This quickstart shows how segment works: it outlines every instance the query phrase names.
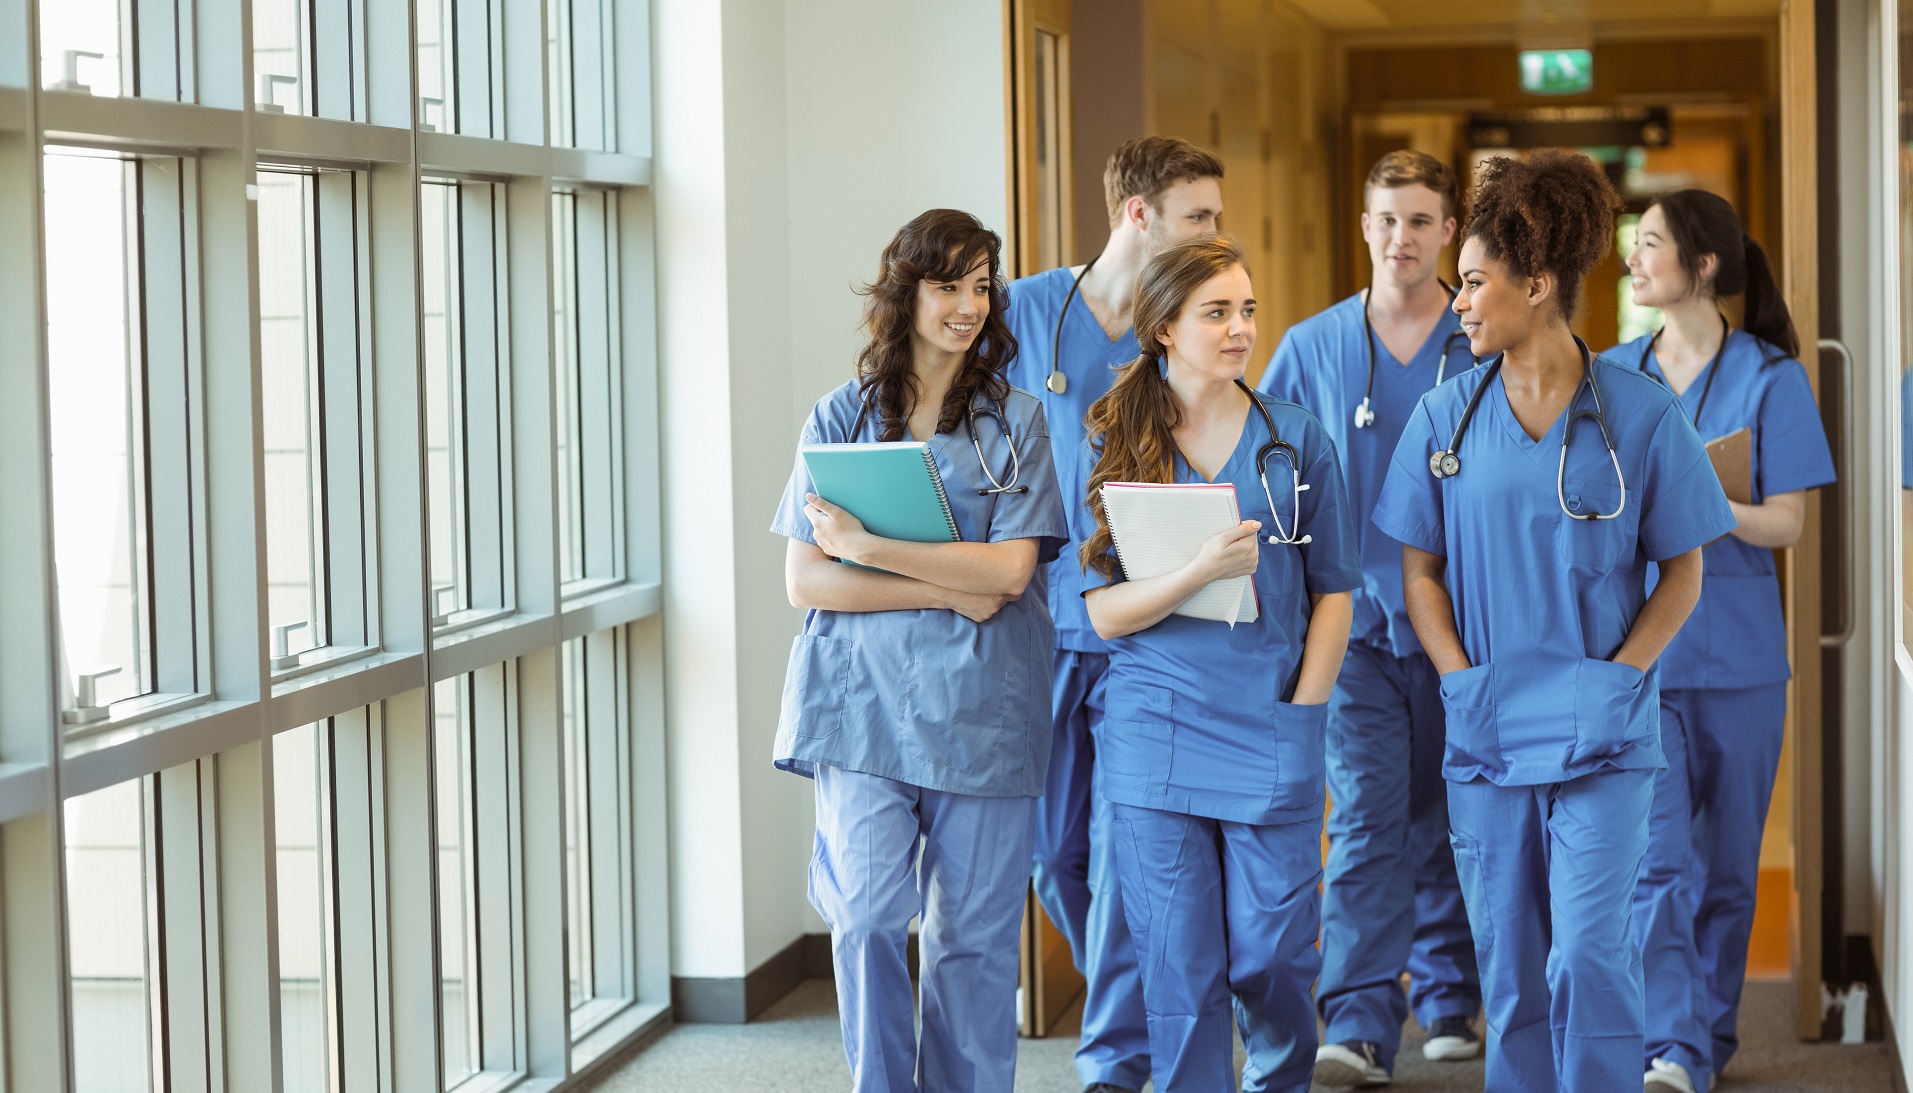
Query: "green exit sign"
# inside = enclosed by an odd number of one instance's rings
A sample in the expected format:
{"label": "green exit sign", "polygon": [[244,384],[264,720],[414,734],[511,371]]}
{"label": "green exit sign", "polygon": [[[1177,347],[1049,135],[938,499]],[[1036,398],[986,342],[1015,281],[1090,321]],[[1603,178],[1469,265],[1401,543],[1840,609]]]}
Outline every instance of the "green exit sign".
{"label": "green exit sign", "polygon": [[1592,86],[1592,51],[1585,49],[1522,50],[1519,55],[1520,83],[1523,90],[1529,93],[1547,95],[1567,95],[1588,92]]}

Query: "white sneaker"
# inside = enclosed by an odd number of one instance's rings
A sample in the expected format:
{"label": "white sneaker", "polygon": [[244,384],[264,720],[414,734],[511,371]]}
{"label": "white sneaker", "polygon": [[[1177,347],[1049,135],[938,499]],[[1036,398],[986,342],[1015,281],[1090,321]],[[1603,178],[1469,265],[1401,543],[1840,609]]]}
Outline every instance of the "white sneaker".
{"label": "white sneaker", "polygon": [[1431,1061],[1464,1061],[1480,1057],[1483,1043],[1468,1018],[1460,1016],[1438,1018],[1428,1030],[1428,1037],[1423,1046],[1424,1058]]}
{"label": "white sneaker", "polygon": [[1644,1076],[1644,1093],[1696,1093],[1696,1089],[1688,1073],[1682,1065],[1660,1058],[1655,1058]]}
{"label": "white sneaker", "polygon": [[1316,1083],[1332,1087],[1372,1087],[1390,1084],[1391,1076],[1379,1063],[1379,1045],[1361,1041],[1348,1041],[1343,1043],[1324,1044],[1319,1047],[1316,1056],[1313,1078]]}

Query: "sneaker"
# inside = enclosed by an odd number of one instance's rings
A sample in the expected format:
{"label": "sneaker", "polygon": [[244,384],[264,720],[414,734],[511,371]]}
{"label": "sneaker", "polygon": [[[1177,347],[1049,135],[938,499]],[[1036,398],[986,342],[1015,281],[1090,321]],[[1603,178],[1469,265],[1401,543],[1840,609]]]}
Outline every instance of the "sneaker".
{"label": "sneaker", "polygon": [[1085,1087],[1083,1093],[1136,1093],[1136,1091],[1109,1083],[1099,1082]]}
{"label": "sneaker", "polygon": [[1696,1093],[1696,1088],[1683,1065],[1660,1058],[1654,1058],[1644,1076],[1644,1093]]}
{"label": "sneaker", "polygon": [[1392,1078],[1379,1062],[1379,1044],[1359,1040],[1321,1045],[1316,1054],[1314,1081],[1320,1084],[1333,1087],[1368,1087],[1388,1085]]}
{"label": "sneaker", "polygon": [[1428,1030],[1428,1037],[1423,1046],[1424,1058],[1431,1061],[1452,1061],[1471,1060],[1481,1056],[1482,1042],[1468,1017],[1456,1015],[1436,1019]]}

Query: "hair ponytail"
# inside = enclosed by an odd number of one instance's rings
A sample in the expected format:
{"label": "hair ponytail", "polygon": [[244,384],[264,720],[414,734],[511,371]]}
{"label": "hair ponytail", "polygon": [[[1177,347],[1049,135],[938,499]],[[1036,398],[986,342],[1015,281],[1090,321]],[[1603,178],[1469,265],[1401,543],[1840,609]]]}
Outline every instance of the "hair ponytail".
{"label": "hair ponytail", "polygon": [[1800,351],[1799,339],[1786,304],[1763,250],[1757,242],[1742,232],[1745,275],[1743,330],[1785,351],[1788,357],[1797,358]]}
{"label": "hair ponytail", "polygon": [[[1689,278],[1692,291],[1716,297],[1744,295],[1742,329],[1784,351],[1790,358],[1799,356],[1799,339],[1763,248],[1745,232],[1734,210],[1724,198],[1705,190],[1685,189],[1662,197],[1653,204],[1660,208],[1680,265]],[[1717,261],[1711,283],[1701,276],[1701,258],[1712,254]]]}
{"label": "hair ponytail", "polygon": [[1123,367],[1109,392],[1092,404],[1085,418],[1086,434],[1099,456],[1085,489],[1085,499],[1095,518],[1097,528],[1079,549],[1079,564],[1109,578],[1117,571],[1112,538],[1101,502],[1101,489],[1106,482],[1170,483],[1177,449],[1173,431],[1182,421],[1182,410],[1162,371],[1164,348],[1157,336],[1177,317],[1196,290],[1213,277],[1245,264],[1240,247],[1228,236],[1205,236],[1170,247],[1151,260],[1139,276],[1133,324],[1140,355]]}

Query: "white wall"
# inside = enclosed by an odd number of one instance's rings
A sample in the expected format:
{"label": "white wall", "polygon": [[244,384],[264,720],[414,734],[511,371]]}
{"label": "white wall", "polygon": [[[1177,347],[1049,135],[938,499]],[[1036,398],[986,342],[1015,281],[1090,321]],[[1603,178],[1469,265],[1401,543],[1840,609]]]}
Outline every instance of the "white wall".
{"label": "white wall", "polygon": [[813,823],[808,782],[773,770],[770,757],[788,648],[801,619],[783,598],[781,540],[766,531],[788,474],[798,429],[815,398],[850,377],[861,301],[851,290],[873,275],[881,247],[906,219],[933,205],[964,207],[1002,231],[1007,213],[1002,11],[998,0],[962,0],[934,5],[877,0],[660,0],[655,4],[660,378],[663,431],[667,725],[670,756],[674,976],[740,977],[820,923],[805,901]]}

